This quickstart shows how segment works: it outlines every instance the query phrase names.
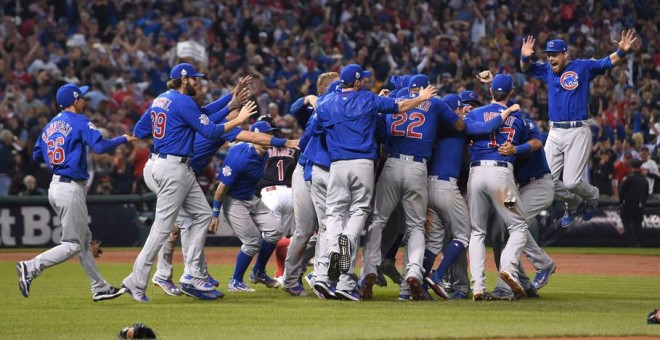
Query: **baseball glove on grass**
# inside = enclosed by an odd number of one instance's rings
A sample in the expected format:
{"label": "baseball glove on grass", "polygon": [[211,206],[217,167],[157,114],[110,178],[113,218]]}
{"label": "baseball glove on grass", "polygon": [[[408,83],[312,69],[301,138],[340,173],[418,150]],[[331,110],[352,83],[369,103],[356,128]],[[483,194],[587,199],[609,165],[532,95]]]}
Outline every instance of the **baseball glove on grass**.
{"label": "baseball glove on grass", "polygon": [[156,339],[156,335],[152,329],[142,323],[137,323],[131,326],[123,328],[118,334],[118,338],[123,340],[126,339]]}
{"label": "baseball glove on grass", "polygon": [[647,319],[647,323],[650,324],[660,324],[660,308],[658,308],[648,314]]}
{"label": "baseball glove on grass", "polygon": [[103,252],[100,246],[102,243],[103,242],[97,240],[93,240],[89,242],[92,250],[93,256],[96,258],[101,256]]}

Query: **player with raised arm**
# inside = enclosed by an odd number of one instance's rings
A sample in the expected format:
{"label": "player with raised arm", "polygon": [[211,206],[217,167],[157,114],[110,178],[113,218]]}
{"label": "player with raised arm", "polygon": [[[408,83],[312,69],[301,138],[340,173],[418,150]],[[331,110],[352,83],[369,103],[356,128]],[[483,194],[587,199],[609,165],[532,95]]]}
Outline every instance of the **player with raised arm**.
{"label": "player with raised arm", "polygon": [[213,124],[194,99],[201,87],[198,78],[205,75],[196,72],[193,66],[183,62],[172,68],[168,85],[169,90],[158,96],[149,107],[152,120],[152,134],[154,138],[153,153],[158,155],[153,166],[152,176],[158,188],[155,218],[148,237],[142,250],[135,261],[132,273],[124,279],[122,284],[136,301],[143,302],[149,301],[145,293],[154,259],[169,236],[182,206],[193,216],[194,221],[190,227],[190,247],[180,282],[182,286],[219,297],[220,293],[215,291],[214,286],[209,283],[200,260],[207,229],[211,221],[211,211],[207,201],[189,166],[189,160],[193,156],[194,132],[198,132],[207,139],[219,139],[225,132],[236,127],[248,118],[251,113],[249,110],[241,111],[238,117],[224,124]]}
{"label": "player with raised arm", "polygon": [[102,277],[97,267],[90,245],[92,237],[88,224],[89,217],[86,202],[86,192],[85,185],[89,177],[87,170],[87,145],[96,153],[106,153],[112,151],[119,145],[136,139],[127,134],[110,140],[104,140],[98,128],[82,114],[85,101],[84,96],[89,86],[78,87],[73,84],[66,84],[59,88],[56,94],[56,101],[62,111],[45,126],[33,149],[33,160],[47,164],[54,171],[48,194],[49,202],[60,219],[62,226],[62,235],[60,244],[40,254],[28,261],[18,262],[16,267],[21,294],[25,297],[29,297],[31,282],[47,268],[66,261],[74,256],[78,255],[80,263],[91,282],[92,300],[98,301],[116,298],[124,293],[125,289],[118,289],[109,285]]}
{"label": "player with raised arm", "polygon": [[546,44],[547,63],[543,64],[530,61],[534,52],[535,38],[530,36],[523,40],[520,64],[522,71],[548,84],[548,111],[551,128],[545,146],[545,152],[555,185],[555,194],[566,202],[566,213],[561,222],[562,227],[567,228],[573,225],[578,214],[582,211],[582,216],[585,221],[590,220],[599,197],[599,190],[586,181],[586,173],[592,141],[591,132],[588,123],[589,82],[599,75],[621,63],[632,49],[637,38],[632,30],[622,32],[621,40],[617,42],[618,48],[613,54],[601,59],[582,59],[570,60],[566,42],[560,39],[551,40]]}

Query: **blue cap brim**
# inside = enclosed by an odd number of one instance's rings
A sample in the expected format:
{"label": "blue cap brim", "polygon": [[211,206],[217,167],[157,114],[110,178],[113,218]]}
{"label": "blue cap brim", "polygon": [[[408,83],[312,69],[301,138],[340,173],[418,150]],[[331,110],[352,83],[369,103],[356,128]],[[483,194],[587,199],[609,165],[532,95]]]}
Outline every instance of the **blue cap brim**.
{"label": "blue cap brim", "polygon": [[81,86],[83,87],[79,87],[79,88],[81,95],[81,96],[88,92],[89,88],[89,86]]}
{"label": "blue cap brim", "polygon": [[362,72],[363,79],[364,78],[371,78],[371,76],[372,76],[370,71],[366,71],[366,70]]}
{"label": "blue cap brim", "polygon": [[542,52],[544,53],[562,53],[567,51],[565,50],[557,50],[551,49],[547,49]]}

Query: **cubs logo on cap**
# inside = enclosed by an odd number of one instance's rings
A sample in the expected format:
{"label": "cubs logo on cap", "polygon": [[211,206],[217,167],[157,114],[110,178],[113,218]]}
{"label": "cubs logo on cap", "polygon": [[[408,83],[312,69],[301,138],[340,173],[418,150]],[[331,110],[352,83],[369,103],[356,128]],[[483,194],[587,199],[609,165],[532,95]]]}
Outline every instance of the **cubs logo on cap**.
{"label": "cubs logo on cap", "polygon": [[567,46],[565,42],[563,40],[559,39],[555,39],[548,42],[544,51],[545,52],[566,52],[567,50]]}
{"label": "cubs logo on cap", "polygon": [[513,80],[511,76],[504,74],[499,74],[494,77],[492,82],[491,84],[491,88],[493,91],[502,92],[507,92],[511,91],[512,87]]}
{"label": "cubs logo on cap", "polygon": [[56,100],[59,106],[63,108],[73,105],[76,100],[82,96],[89,90],[88,86],[79,87],[74,84],[68,83],[59,88],[56,94]]}
{"label": "cubs logo on cap", "polygon": [[579,86],[578,75],[576,72],[572,71],[566,71],[561,75],[560,80],[560,85],[566,90],[573,90],[577,88]]}
{"label": "cubs logo on cap", "polygon": [[481,105],[479,98],[476,92],[469,90],[465,90],[459,94],[461,102],[462,102],[462,106],[466,106],[471,104],[469,103],[476,103],[477,105]]}
{"label": "cubs logo on cap", "polygon": [[198,73],[192,65],[188,63],[182,63],[173,67],[170,73],[170,79],[177,79],[181,78],[185,76],[190,77],[203,77],[206,75],[202,73]]}
{"label": "cubs logo on cap", "polygon": [[428,77],[426,75],[420,74],[412,77],[409,84],[409,88],[416,88],[425,87],[429,86],[430,82]]}

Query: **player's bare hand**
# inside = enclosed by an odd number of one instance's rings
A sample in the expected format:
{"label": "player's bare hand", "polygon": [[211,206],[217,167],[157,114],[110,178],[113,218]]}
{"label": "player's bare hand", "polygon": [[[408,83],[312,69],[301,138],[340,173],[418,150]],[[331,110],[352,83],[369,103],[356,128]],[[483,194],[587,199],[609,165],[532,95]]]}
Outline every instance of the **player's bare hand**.
{"label": "player's bare hand", "polygon": [[514,104],[512,105],[507,109],[509,109],[511,113],[512,112],[520,111],[520,105],[518,104]]}
{"label": "player's bare hand", "polygon": [[390,92],[390,90],[388,89],[382,89],[378,95],[382,97],[386,97],[389,96]]}
{"label": "player's bare hand", "polygon": [[249,92],[250,83],[251,85],[252,76],[248,75],[240,80],[236,85],[233,91],[233,95],[235,96],[245,89],[248,89]]}
{"label": "player's bare hand", "polygon": [[622,31],[621,38],[620,42],[615,41],[615,42],[622,51],[627,53],[628,52],[632,49],[637,39],[633,30],[631,29],[626,31]]}
{"label": "player's bare hand", "polygon": [[299,140],[287,140],[285,143],[285,147],[290,148],[297,149],[295,150],[300,150],[299,147]]}
{"label": "player's bare hand", "polygon": [[209,225],[208,230],[210,232],[215,233],[218,229],[219,222],[219,218],[217,217],[213,217]]}
{"label": "player's bare hand", "polygon": [[516,150],[515,146],[512,143],[508,142],[503,143],[498,149],[498,153],[501,155],[506,156],[514,155]]}
{"label": "player's bare hand", "polygon": [[535,38],[531,36],[527,36],[529,37],[523,39],[523,42],[521,50],[521,56],[526,57],[530,57],[534,52]]}
{"label": "player's bare hand", "polygon": [[437,90],[434,85],[430,85],[421,89],[418,96],[424,100],[428,100],[435,96],[437,92]]}
{"label": "player's bare hand", "polygon": [[485,83],[491,83],[493,79],[493,75],[491,71],[490,70],[486,70],[479,73],[476,77],[480,82]]}
{"label": "player's bare hand", "polygon": [[243,121],[247,120],[249,117],[257,112],[257,106],[255,102],[250,100],[247,104],[242,107],[237,118]]}
{"label": "player's bare hand", "polygon": [[232,111],[240,109],[243,104],[244,103],[248,101],[250,94],[250,93],[249,89],[245,88],[244,88],[237,94],[233,94],[231,101],[229,102],[227,106],[230,111]]}
{"label": "player's bare hand", "polygon": [[309,95],[305,97],[305,101],[307,105],[312,105],[315,110],[316,110],[318,97],[314,95]]}
{"label": "player's bare hand", "polygon": [[138,140],[138,138],[134,136],[128,134],[124,134],[123,137],[125,137],[127,140],[127,142],[132,143]]}

